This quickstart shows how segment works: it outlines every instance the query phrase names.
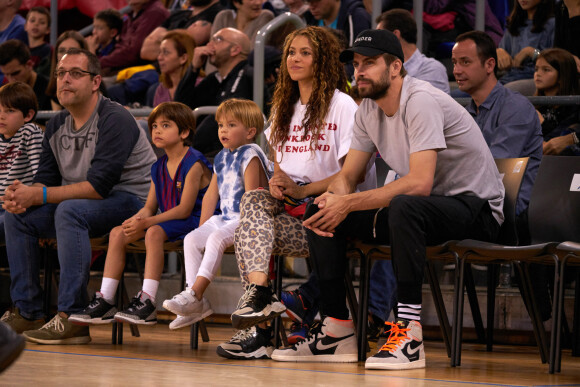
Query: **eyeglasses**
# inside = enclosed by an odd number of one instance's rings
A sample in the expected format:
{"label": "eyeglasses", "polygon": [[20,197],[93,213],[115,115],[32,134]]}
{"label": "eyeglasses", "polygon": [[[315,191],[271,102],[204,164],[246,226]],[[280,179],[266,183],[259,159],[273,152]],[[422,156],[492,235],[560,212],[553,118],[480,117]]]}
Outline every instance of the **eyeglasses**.
{"label": "eyeglasses", "polygon": [[98,75],[97,74],[84,70],[76,68],[74,68],[70,70],[65,70],[61,69],[54,72],[55,77],[59,79],[63,79],[66,73],[70,73],[69,74],[72,78],[76,80],[88,75],[94,76]]}

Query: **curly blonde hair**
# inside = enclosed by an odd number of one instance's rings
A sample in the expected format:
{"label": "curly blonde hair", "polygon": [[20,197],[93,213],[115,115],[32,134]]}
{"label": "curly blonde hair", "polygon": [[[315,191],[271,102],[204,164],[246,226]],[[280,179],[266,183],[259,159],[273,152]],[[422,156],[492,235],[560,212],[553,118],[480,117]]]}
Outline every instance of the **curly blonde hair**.
{"label": "curly blonde hair", "polygon": [[285,40],[279,76],[272,102],[272,106],[270,144],[274,150],[277,145],[282,145],[286,142],[292,117],[294,113],[294,107],[300,96],[298,83],[290,78],[287,67],[287,62],[290,46],[296,37],[303,36],[307,38],[313,52],[313,71],[314,75],[311,94],[307,103],[305,115],[302,121],[302,125],[305,129],[305,134],[311,134],[311,141],[312,149],[316,149],[318,138],[325,124],[325,118],[330,108],[331,101],[336,89],[346,93],[348,87],[348,83],[344,66],[339,60],[341,49],[337,38],[327,28],[312,26],[294,31],[287,36]]}

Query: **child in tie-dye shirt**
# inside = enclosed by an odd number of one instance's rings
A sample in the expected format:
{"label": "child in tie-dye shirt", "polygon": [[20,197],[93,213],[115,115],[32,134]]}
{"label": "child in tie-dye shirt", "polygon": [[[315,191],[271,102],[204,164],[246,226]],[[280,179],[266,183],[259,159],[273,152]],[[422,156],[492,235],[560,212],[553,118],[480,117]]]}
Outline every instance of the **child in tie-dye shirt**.
{"label": "child in tie-dye shirt", "polygon": [[[223,252],[234,243],[234,232],[239,222],[240,214],[240,200],[245,191],[266,187],[269,175],[267,158],[259,146],[253,143],[255,138],[262,130],[264,123],[262,112],[256,104],[249,100],[229,99],[222,103],[215,114],[219,129],[218,136],[224,148],[214,159],[214,174],[207,192],[203,200],[200,226],[188,234],[184,240],[184,247],[186,278],[186,289],[163,303],[163,307],[179,316],[170,325],[170,329],[177,329],[194,323],[212,314],[211,306],[203,294],[213,279],[220,265]],[[220,201],[221,215],[212,215],[218,201]]]}

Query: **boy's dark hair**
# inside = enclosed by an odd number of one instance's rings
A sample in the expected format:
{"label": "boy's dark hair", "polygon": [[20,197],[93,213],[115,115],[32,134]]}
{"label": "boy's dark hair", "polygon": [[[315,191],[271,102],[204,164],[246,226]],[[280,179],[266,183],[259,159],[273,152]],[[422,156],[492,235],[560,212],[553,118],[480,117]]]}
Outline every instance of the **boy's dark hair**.
{"label": "boy's dark hair", "polygon": [[384,29],[391,31],[399,30],[402,38],[407,42],[413,44],[417,44],[417,26],[414,18],[410,12],[404,9],[392,9],[381,14],[376,20],[377,24],[382,23]]}
{"label": "boy's dark hair", "polygon": [[15,59],[22,65],[26,64],[30,59],[31,55],[30,50],[27,45],[23,42],[19,40],[15,39],[10,39],[1,44],[0,45],[0,65],[4,66],[5,65]]}
{"label": "boy's dark hair", "polygon": [[38,105],[37,98],[32,88],[28,84],[21,82],[12,82],[0,87],[0,105],[19,110],[26,116],[30,110],[35,111],[31,121],[34,119],[38,110]]}
{"label": "boy's dark hair", "polygon": [[114,9],[105,9],[97,12],[94,18],[101,20],[111,29],[116,29],[118,35],[122,32],[123,22],[122,16],[120,12]]}
{"label": "boy's dark hair", "polygon": [[482,65],[483,65],[486,60],[490,58],[493,58],[495,62],[494,73],[497,78],[498,69],[497,64],[498,63],[496,47],[495,43],[489,35],[482,31],[470,31],[459,35],[456,39],[457,43],[467,40],[471,40],[475,43],[478,56]]}
{"label": "boy's dark hair", "polygon": [[28,20],[28,15],[29,15],[33,12],[39,13],[40,14],[46,16],[46,20],[48,24],[49,28],[50,26],[51,21],[50,16],[50,11],[45,7],[32,7],[28,12],[26,15],[26,20]]}
{"label": "boy's dark hair", "polygon": [[28,15],[29,17],[30,13],[34,12],[38,13],[47,17],[47,23],[49,28],[51,24],[51,19],[50,12],[46,7],[40,6],[35,6],[37,7],[32,7],[28,12],[26,18],[27,21],[28,19]]}
{"label": "boy's dark hair", "polygon": [[196,128],[196,121],[191,108],[182,103],[176,102],[164,102],[155,107],[148,117],[148,123],[149,131],[152,132],[152,126],[155,120],[162,116],[169,120],[174,121],[178,128],[180,134],[189,129],[189,134],[183,141],[184,145],[189,146],[193,145],[193,140]]}

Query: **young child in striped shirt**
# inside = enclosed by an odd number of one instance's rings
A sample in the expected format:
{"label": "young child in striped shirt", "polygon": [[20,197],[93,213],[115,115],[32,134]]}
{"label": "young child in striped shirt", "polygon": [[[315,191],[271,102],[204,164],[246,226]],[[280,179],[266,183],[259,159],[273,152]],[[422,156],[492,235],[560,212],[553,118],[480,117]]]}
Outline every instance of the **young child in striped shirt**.
{"label": "young child in striped shirt", "polygon": [[[195,119],[190,108],[178,102],[168,102],[158,105],[147,119],[153,143],[165,151],[165,155],[153,164],[151,171],[151,186],[144,208],[111,231],[101,288],[95,295],[92,301],[84,311],[70,316],[69,321],[78,324],[107,324],[115,320],[133,324],[154,325],[157,321],[155,299],[164,265],[164,242],[182,239],[192,230],[198,227],[202,213],[202,201],[212,180],[212,166],[202,153],[191,147],[195,126]],[[132,300],[125,310],[117,311],[114,302],[114,297],[125,266],[125,251],[127,244],[145,238],[146,256],[144,279],[142,290]],[[214,214],[217,210],[217,202],[211,209],[206,208],[204,213]]]}
{"label": "young child in striped shirt", "polygon": [[[23,82],[13,82],[0,87],[0,198],[4,195],[6,188],[13,184],[31,184],[38,167],[42,147],[43,131],[38,125],[32,122],[36,115],[38,108],[37,98],[31,87]],[[5,243],[4,224],[4,209],[0,209],[0,242]]]}

